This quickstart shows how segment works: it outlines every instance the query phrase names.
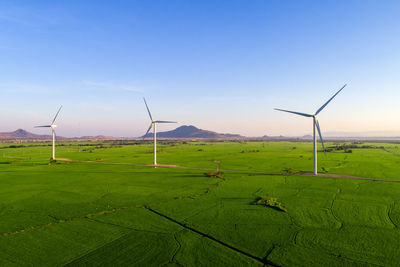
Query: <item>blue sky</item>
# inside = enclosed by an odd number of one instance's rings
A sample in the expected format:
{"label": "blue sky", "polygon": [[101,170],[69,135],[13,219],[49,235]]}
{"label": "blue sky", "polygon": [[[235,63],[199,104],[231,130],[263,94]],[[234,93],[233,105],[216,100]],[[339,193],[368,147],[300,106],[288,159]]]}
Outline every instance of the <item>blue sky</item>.
{"label": "blue sky", "polygon": [[[349,86],[319,115],[322,131],[328,135],[335,132],[368,135],[400,135],[400,50],[400,1],[154,1],[141,1],[0,1],[0,131],[10,131],[21,128],[38,133],[47,133],[46,129],[33,129],[33,125],[49,123],[60,105],[64,105],[58,121],[58,135],[71,136],[92,135],[137,136],[143,134],[149,123],[142,97],[146,97],[154,117],[161,120],[178,120],[178,126],[191,124],[204,129],[254,136],[269,135],[302,135],[312,133],[312,120],[274,111],[275,107],[313,113],[344,84]],[[162,125],[159,131],[172,129],[176,125]]]}

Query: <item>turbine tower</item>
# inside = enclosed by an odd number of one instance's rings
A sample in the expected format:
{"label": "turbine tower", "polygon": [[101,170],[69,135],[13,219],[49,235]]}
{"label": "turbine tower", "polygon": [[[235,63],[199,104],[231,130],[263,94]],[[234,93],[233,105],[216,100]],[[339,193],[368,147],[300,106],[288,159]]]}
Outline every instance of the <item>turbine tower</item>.
{"label": "turbine tower", "polygon": [[143,99],[145,104],[150,118],[151,119],[151,123],[147,131],[143,137],[143,140],[152,128],[154,128],[154,137],[153,142],[154,148],[153,156],[154,154],[154,166],[155,168],[157,164],[156,151],[156,142],[157,138],[156,136],[157,131],[156,131],[158,122],[159,123],[178,123],[174,121],[154,121],[146,101],[144,97]]}
{"label": "turbine tower", "polygon": [[51,124],[49,125],[35,126],[35,128],[40,128],[44,127],[47,128],[51,128],[52,130],[52,160],[55,160],[55,136],[56,138],[55,132],[55,128],[58,126],[54,124],[59,113],[62,107],[61,105],[53,120]]}
{"label": "turbine tower", "polygon": [[325,155],[326,155],[326,153],[322,136],[318,120],[317,121],[317,116],[332,100],[337,95],[345,88],[347,84],[346,84],[323,105],[314,113],[316,114],[309,114],[292,111],[280,109],[275,108],[275,110],[291,113],[302,116],[307,117],[312,117],[313,119],[313,171],[314,175],[317,175],[317,142],[316,131],[317,129],[320,139]]}

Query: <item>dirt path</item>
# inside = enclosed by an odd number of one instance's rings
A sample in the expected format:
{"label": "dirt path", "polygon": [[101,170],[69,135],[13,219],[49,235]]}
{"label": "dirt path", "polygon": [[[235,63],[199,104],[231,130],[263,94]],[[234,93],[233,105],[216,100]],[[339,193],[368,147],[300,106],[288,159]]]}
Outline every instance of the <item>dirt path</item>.
{"label": "dirt path", "polygon": [[[375,181],[396,183],[400,183],[400,180],[395,180],[378,178],[362,177],[347,175],[337,174],[321,173],[316,176],[311,172],[284,173],[277,173],[258,171],[245,170],[241,170],[221,169],[222,172],[238,173],[253,174],[265,175],[278,176],[305,176],[309,177],[310,176],[328,178],[345,179],[364,180]],[[122,163],[111,162],[89,161],[78,161],[67,159],[57,159],[57,160],[70,162],[81,163],[93,163],[109,165],[123,165],[143,167],[155,167],[153,164],[144,164]],[[215,171],[215,169],[209,168],[187,167],[186,166],[174,165],[159,164],[155,168],[175,168],[193,170],[211,171]]]}
{"label": "dirt path", "polygon": [[[346,175],[334,174],[323,173],[325,174],[319,174],[315,177],[335,178],[342,179],[349,179],[362,180],[379,181],[383,182],[400,183],[400,180],[395,180],[376,178],[362,177]],[[313,173],[309,172],[301,172],[299,173],[295,173],[292,175],[305,176],[314,176]]]}
{"label": "dirt path", "polygon": [[71,162],[73,160],[66,158],[56,158],[56,160],[63,161]]}

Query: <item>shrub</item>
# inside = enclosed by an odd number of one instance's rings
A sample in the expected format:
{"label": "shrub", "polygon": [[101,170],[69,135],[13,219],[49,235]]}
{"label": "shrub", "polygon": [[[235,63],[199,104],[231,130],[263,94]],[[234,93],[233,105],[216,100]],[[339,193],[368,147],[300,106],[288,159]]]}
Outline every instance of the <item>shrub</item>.
{"label": "shrub", "polygon": [[278,211],[287,212],[287,210],[282,203],[280,203],[276,198],[265,196],[263,196],[258,198],[251,204],[256,205],[263,205],[278,210]]}
{"label": "shrub", "polygon": [[224,178],[224,172],[220,171],[215,171],[206,173],[204,174],[208,177],[218,178],[222,178],[220,179]]}
{"label": "shrub", "polygon": [[221,162],[217,160],[213,160],[213,162],[217,164],[217,168],[216,171],[212,172],[205,173],[205,174],[207,177],[224,178],[224,172],[220,171],[220,166]]}
{"label": "shrub", "polygon": [[292,172],[292,168],[286,168],[282,170],[286,173],[291,173]]}

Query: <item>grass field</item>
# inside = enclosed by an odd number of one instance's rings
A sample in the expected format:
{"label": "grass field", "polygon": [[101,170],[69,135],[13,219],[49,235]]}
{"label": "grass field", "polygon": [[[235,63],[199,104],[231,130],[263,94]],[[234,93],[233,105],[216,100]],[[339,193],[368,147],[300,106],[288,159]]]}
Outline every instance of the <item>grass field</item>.
{"label": "grass field", "polygon": [[[57,146],[57,158],[69,159],[49,164],[51,148],[49,143],[0,143],[0,266],[13,266],[29,265],[42,266],[132,265],[141,266],[242,266],[246,265],[297,266],[393,266],[400,261],[400,150],[397,144],[368,143],[358,144],[328,143],[328,154],[319,153],[319,172],[388,180],[381,181],[306,176],[301,173],[312,171],[312,144],[304,142],[190,142],[186,143],[166,142],[158,146],[158,163],[177,165],[188,168],[152,168],[144,165],[152,163],[152,145],[129,142],[102,142],[68,143]],[[265,205],[253,205],[259,197],[275,197],[287,212]],[[217,167],[213,160],[220,160],[224,178],[208,177],[204,174]]]}

